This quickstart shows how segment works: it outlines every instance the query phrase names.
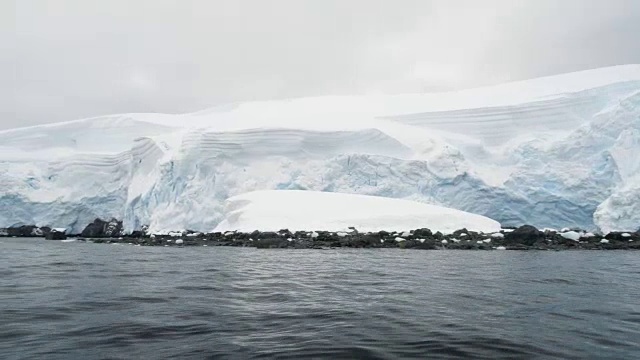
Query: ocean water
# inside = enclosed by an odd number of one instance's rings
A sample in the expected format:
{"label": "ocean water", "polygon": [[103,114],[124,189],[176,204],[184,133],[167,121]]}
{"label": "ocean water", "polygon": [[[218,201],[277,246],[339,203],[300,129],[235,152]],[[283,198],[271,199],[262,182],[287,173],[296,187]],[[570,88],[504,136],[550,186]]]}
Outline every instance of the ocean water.
{"label": "ocean water", "polygon": [[528,251],[425,251],[392,249],[282,250],[212,247],[185,248],[145,247],[9,238],[0,238],[0,359],[299,359],[500,358],[640,359],[640,253],[619,251]]}

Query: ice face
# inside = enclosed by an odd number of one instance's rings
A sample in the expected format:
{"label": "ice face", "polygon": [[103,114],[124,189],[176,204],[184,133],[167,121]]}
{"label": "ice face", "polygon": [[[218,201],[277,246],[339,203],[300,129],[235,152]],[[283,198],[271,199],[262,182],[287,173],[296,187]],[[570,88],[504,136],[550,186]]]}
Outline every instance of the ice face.
{"label": "ice face", "polygon": [[0,227],[25,224],[68,228],[71,233],[80,231],[97,217],[123,219],[127,231],[150,225],[150,231],[188,230],[209,231],[221,222],[226,213],[225,202],[229,197],[257,190],[308,190],[381,196],[441,205],[490,217],[506,225],[532,224],[538,227],[580,227],[585,229],[636,230],[640,221],[640,65],[628,65],[444,94],[311,98],[243,103],[184,115],[134,114],[102,117],[0,132]]}

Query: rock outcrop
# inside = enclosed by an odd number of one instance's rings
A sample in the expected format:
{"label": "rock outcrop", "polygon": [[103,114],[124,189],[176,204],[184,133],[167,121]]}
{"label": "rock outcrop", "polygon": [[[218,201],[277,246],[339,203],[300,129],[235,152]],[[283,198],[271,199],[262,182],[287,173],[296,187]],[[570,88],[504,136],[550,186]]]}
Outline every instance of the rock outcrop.
{"label": "rock outcrop", "polygon": [[94,220],[94,222],[88,225],[84,229],[81,234],[82,237],[91,238],[98,238],[119,237],[123,234],[123,230],[122,221],[118,221],[117,219],[112,219],[109,221],[104,221],[98,218]]}

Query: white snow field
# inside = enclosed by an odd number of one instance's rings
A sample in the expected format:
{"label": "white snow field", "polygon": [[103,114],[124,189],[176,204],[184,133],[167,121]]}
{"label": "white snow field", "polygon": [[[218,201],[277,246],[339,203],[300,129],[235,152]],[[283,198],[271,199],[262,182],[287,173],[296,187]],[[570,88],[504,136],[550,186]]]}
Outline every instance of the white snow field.
{"label": "white snow field", "polygon": [[459,229],[466,228],[471,231],[488,232],[500,231],[500,223],[486,217],[449,208],[405,200],[363,195],[297,190],[268,190],[247,193],[229,198],[226,203],[224,220],[219,223],[215,230],[220,232],[233,231],[251,232],[255,230],[266,231],[277,231],[283,229],[294,231],[322,230],[327,231],[349,231],[349,227],[355,227],[359,232],[392,231],[403,231],[409,229],[427,228],[445,233],[451,233]]}
{"label": "white snow field", "polygon": [[449,93],[375,96],[333,96],[232,104],[190,114],[136,114],[116,115],[31,127],[0,131],[0,227],[27,224],[67,227],[71,233],[80,231],[97,217],[123,219],[126,231],[148,224],[151,231],[183,230],[210,231],[223,219],[226,198],[257,190],[295,189],[382,196],[444,206],[486,216],[508,225],[530,224],[539,227],[578,227],[590,230],[636,230],[640,223],[640,65],[625,65]]}

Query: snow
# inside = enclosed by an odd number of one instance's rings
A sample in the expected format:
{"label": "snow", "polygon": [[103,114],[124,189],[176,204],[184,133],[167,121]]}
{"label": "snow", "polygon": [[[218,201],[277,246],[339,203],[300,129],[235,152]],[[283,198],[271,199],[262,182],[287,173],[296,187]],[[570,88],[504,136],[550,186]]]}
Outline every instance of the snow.
{"label": "snow", "polygon": [[607,239],[601,239],[600,243],[609,243],[609,240]]}
{"label": "snow", "polygon": [[175,239],[175,244],[180,245],[184,243],[185,242],[181,239],[177,239],[176,241]]}
{"label": "snow", "polygon": [[581,238],[581,234],[577,232],[573,231],[567,231],[569,232],[564,232],[560,234],[563,238],[571,240],[577,241]]}
{"label": "snow", "polygon": [[[232,230],[250,232],[255,230],[266,231],[275,231],[286,228],[291,231],[308,230],[345,231],[351,226],[362,232],[370,232],[383,230],[400,232],[412,229],[426,228],[447,233],[463,228],[475,231],[488,232],[500,230],[500,223],[482,216],[448,208],[405,200],[363,195],[294,190],[273,190],[252,192],[232,197],[227,200],[224,218],[214,230],[222,232]],[[396,241],[404,241],[404,238],[396,237]]]}
{"label": "snow", "polygon": [[500,233],[494,233],[490,235],[492,236],[490,237],[497,238],[504,238],[504,234]]}
{"label": "snow", "polygon": [[506,250],[506,247],[502,246],[498,246],[497,248],[496,246],[496,250]]}
{"label": "snow", "polygon": [[568,226],[600,231],[635,231],[640,223],[640,115],[640,65],[625,65],[455,92],[424,94],[357,96],[332,96],[239,103],[188,114],[124,114],[0,131],[0,209],[0,226],[29,225],[67,227],[70,233],[78,233],[96,218],[123,220],[126,232],[149,225],[149,231],[157,234],[178,230],[208,231],[222,222],[226,198],[257,190],[296,189],[381,196],[450,207],[494,218],[506,226],[518,226],[527,223],[539,228]]}

